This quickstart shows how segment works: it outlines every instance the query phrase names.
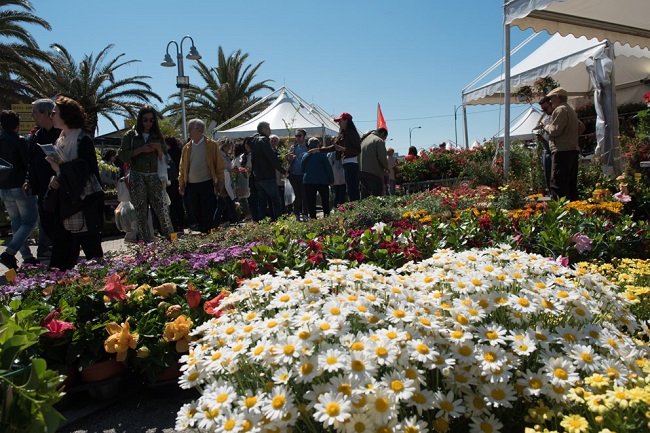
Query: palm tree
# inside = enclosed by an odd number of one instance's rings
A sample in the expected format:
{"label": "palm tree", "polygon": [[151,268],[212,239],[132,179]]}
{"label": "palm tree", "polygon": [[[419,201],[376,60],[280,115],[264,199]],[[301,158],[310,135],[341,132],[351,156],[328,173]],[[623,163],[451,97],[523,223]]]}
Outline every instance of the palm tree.
{"label": "palm tree", "polygon": [[50,46],[55,51],[51,55],[51,68],[43,71],[42,78],[39,88],[42,96],[65,95],[79,102],[85,110],[87,117],[87,126],[88,132],[95,133],[100,115],[108,119],[116,129],[121,129],[112,117],[116,115],[134,117],[141,106],[145,104],[149,104],[152,99],[162,102],[162,100],[144,80],[152,78],[148,76],[134,76],[116,80],[115,74],[118,69],[140,61],[136,60],[121,61],[124,53],[112,58],[108,57],[113,45],[106,46],[96,57],[92,54],[86,55],[78,65],[68,51],[61,44],[54,44]]}
{"label": "palm tree", "polygon": [[47,61],[47,55],[39,49],[38,45],[32,36],[22,25],[29,24],[34,24],[51,31],[50,23],[31,13],[33,9],[31,3],[27,0],[0,0],[0,60],[0,99],[2,107],[9,107],[11,103],[28,101],[33,90],[25,80],[25,78],[33,78],[36,73],[38,61]]}
{"label": "palm tree", "polygon": [[[262,99],[253,95],[259,91],[266,89],[273,91],[274,89],[267,84],[270,80],[254,83],[258,71],[264,62],[260,62],[255,66],[245,64],[249,54],[238,50],[228,57],[224,55],[221,45],[218,49],[218,64],[217,68],[209,67],[199,60],[194,66],[201,78],[206,84],[202,87],[192,85],[185,91],[186,103],[186,109],[188,116],[204,119],[208,125],[212,122],[218,124],[222,123]],[[164,112],[170,114],[180,120],[181,102],[176,102],[165,107]],[[260,104],[240,118],[239,123],[251,118],[266,108],[266,104]],[[180,93],[175,93],[171,98],[180,98]]]}

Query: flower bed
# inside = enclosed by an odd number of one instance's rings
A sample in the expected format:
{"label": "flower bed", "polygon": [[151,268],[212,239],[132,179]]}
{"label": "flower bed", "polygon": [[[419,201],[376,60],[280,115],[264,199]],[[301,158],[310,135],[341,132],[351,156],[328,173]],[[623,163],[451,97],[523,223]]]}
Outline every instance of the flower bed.
{"label": "flower bed", "polygon": [[[203,431],[298,431],[305,432],[428,431],[522,431],[525,424],[563,423],[600,416],[604,427],[618,428],[618,422],[601,416],[611,410],[637,428],[645,427],[644,415],[650,403],[650,390],[645,386],[647,351],[630,337],[640,327],[613,286],[599,275],[560,266],[554,261],[507,248],[461,252],[439,251],[432,258],[393,270],[332,260],[326,271],[314,270],[302,276],[290,271],[263,275],[245,282],[220,305],[221,316],[195,329],[191,352],[185,356],[181,386],[200,389],[201,398],[180,408],[176,428],[198,428]],[[564,410],[564,416],[550,417],[559,410]],[[527,410],[536,408],[536,416]]]}

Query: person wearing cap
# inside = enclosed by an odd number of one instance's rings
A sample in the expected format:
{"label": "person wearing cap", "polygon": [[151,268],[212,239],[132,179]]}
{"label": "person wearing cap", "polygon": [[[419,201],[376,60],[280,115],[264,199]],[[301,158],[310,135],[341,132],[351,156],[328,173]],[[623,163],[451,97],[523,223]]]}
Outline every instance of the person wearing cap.
{"label": "person wearing cap", "polygon": [[355,125],[352,120],[352,116],[346,111],[333,120],[338,123],[340,128],[339,133],[335,138],[332,145],[308,151],[312,153],[319,151],[324,153],[328,153],[333,151],[337,151],[337,158],[341,159],[344,168],[348,198],[351,201],[356,201],[360,199],[359,180],[359,171],[360,173],[358,158],[361,150],[360,146],[361,140]]}
{"label": "person wearing cap", "polygon": [[555,200],[564,197],[572,201],[578,199],[578,186],[577,188],[579,157],[579,135],[585,130],[573,108],[567,104],[568,96],[567,91],[560,86],[547,93],[553,110],[549,124],[542,128],[550,135],[549,144],[552,156],[551,180],[550,184],[552,196]]}
{"label": "person wearing cap", "polygon": [[535,129],[537,139],[541,144],[543,148],[542,164],[544,172],[546,185],[546,190],[549,195],[551,192],[551,178],[552,156],[549,144],[549,135],[543,130],[543,126],[548,125],[550,121],[550,119],[553,109],[548,96],[544,96],[539,102],[540,108],[542,109],[543,113],[539,120],[537,127]]}
{"label": "person wearing cap", "polygon": [[363,135],[361,143],[361,152],[359,157],[361,198],[366,198],[370,196],[379,196],[383,195],[384,185],[383,177],[384,173],[388,171],[388,161],[385,143],[388,133],[387,128],[380,128]]}

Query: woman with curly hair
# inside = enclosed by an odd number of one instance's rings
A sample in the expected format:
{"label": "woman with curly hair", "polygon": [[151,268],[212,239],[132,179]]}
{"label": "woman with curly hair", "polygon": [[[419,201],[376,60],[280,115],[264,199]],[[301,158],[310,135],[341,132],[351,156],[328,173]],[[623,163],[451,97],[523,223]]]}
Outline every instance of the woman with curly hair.
{"label": "woman with curly hair", "polygon": [[123,136],[120,149],[118,154],[121,160],[130,164],[129,185],[131,200],[136,212],[139,238],[147,242],[154,241],[154,234],[150,232],[148,221],[149,205],[160,222],[162,235],[169,238],[173,230],[168,208],[165,202],[166,196],[165,191],[167,184],[158,176],[158,162],[167,157],[168,152],[158,122],[158,116],[156,110],[149,106],[143,106],[138,113],[135,126]]}
{"label": "woman with curly hair", "polygon": [[50,221],[51,230],[49,234],[53,241],[50,267],[65,270],[72,268],[76,265],[81,247],[87,259],[99,259],[103,258],[102,239],[104,196],[100,181],[98,164],[93,140],[83,129],[85,125],[85,114],[80,104],[72,99],[62,96],[56,99],[52,117],[55,127],[61,129],[61,133],[55,144],[61,159],[51,156],[47,157],[56,175],[50,179],[48,194],[58,198],[49,210],[60,216],[54,221]]}

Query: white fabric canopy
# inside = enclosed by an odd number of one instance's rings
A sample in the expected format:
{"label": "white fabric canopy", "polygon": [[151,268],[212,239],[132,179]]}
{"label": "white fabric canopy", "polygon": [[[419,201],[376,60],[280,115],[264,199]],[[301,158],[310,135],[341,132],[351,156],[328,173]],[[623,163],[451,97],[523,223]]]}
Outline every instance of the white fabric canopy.
{"label": "white fabric canopy", "polygon": [[[580,36],[607,41],[606,45],[594,56],[585,62],[594,87],[594,101],[597,113],[596,135],[598,143],[597,151],[601,156],[601,160],[616,173],[620,173],[620,162],[617,138],[618,132],[618,122],[616,94],[615,88],[616,78],[613,43],[617,42],[650,49],[650,0],[511,0],[504,5],[504,22],[509,32],[509,27],[514,25],[522,29],[532,28],[538,31],[545,30],[551,33]],[[505,120],[509,119],[510,113],[509,99],[511,81],[506,78],[505,89],[506,103]],[[505,137],[504,173],[508,173],[508,152],[509,138]],[[506,66],[510,67],[509,33],[506,39]]]}
{"label": "white fabric canopy", "polygon": [[[522,113],[519,117],[515,119],[510,129],[510,139],[531,140],[534,138],[533,130],[537,125],[542,115],[542,111],[533,106],[530,106],[527,110]],[[498,138],[503,139],[504,135],[503,130],[498,134]]]}
{"label": "white fabric canopy", "polygon": [[284,86],[265,97],[260,103],[271,98],[274,94],[278,94],[277,98],[263,111],[253,118],[238,126],[219,132],[219,128],[235,119],[245,112],[240,113],[217,127],[214,133],[214,137],[242,138],[253,135],[257,132],[257,125],[263,121],[269,123],[273,134],[280,136],[286,136],[298,129],[305,129],[308,135],[325,135],[336,136],[339,130],[338,124],[333,121],[332,117],[315,104],[308,104],[288,88]]}
{"label": "white fabric canopy", "polygon": [[538,32],[545,30],[551,33],[558,33],[564,35],[586,36],[592,38],[650,48],[650,1],[646,0],[510,0],[505,6],[505,24],[515,26],[523,30],[531,28]]}
{"label": "white fabric canopy", "polygon": [[[511,89],[515,89],[523,85],[531,85],[537,78],[550,76],[569,92],[570,99],[581,98],[592,98],[594,89],[585,65],[589,59],[597,57],[607,43],[585,37],[563,36],[555,34],[549,40],[520,62],[511,68]],[[650,76],[650,50],[646,48],[632,47],[618,43],[613,43],[615,59],[614,58],[616,96],[618,104],[643,101],[643,95],[650,89],[650,85],[640,83]],[[476,86],[463,92],[462,98],[464,105],[501,104],[504,100],[503,90],[505,86],[503,75],[487,83]]]}

